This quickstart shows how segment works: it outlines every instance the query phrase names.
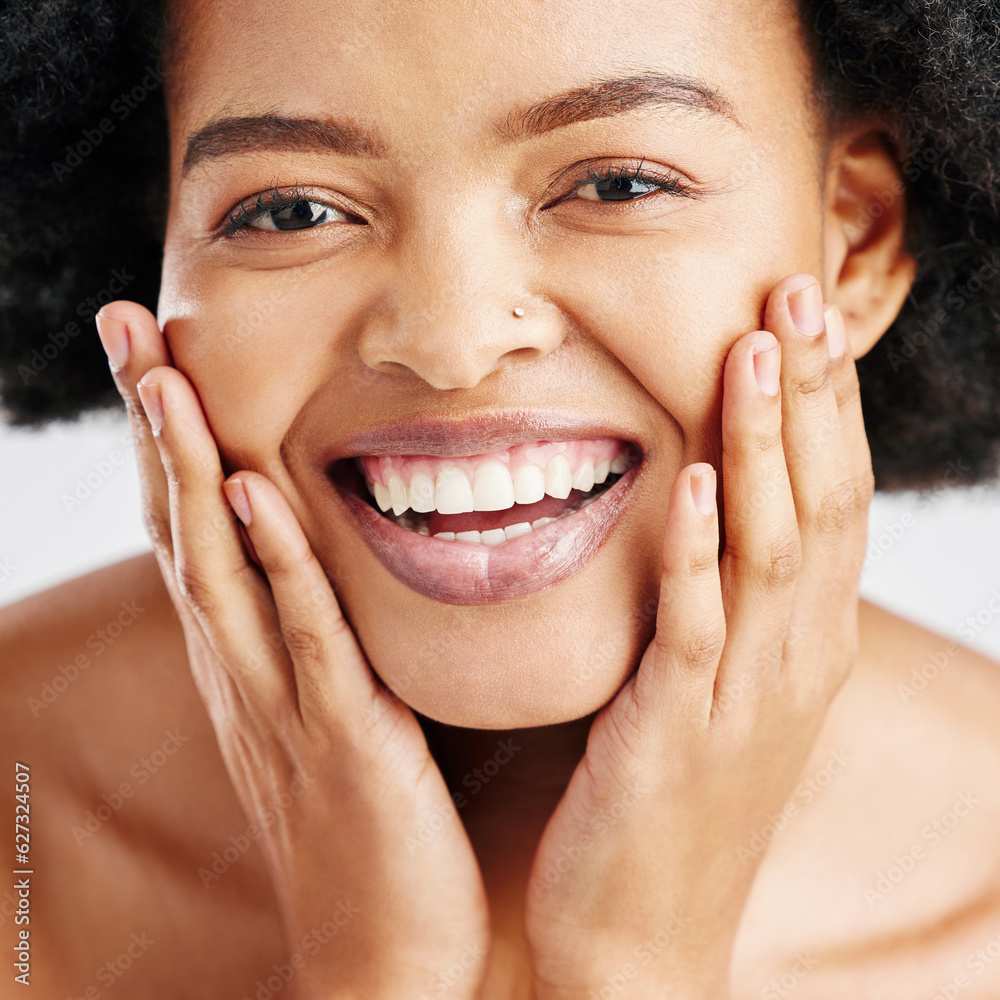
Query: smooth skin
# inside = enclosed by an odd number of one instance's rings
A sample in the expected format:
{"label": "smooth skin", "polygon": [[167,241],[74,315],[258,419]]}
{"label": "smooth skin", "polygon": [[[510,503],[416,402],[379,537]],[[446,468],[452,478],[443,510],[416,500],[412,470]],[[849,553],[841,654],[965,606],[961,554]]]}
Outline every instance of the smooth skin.
{"label": "smooth skin", "polygon": [[[714,470],[703,462],[682,468],[671,489],[655,635],[634,675],[595,720],[581,761],[540,842],[525,906],[534,996],[585,997],[621,969],[642,937],[681,913],[686,927],[633,984],[633,996],[726,997],[732,944],[756,867],[739,863],[736,848],[785,804],[829,706],[857,655],[857,590],[873,483],[854,369],[837,307],[825,311],[816,279],[792,274],[769,297],[763,329],[737,340],[726,361],[722,423],[723,491],[731,516],[720,563]],[[159,364],[140,374],[131,357],[169,360],[168,348],[150,313],[134,303],[112,303],[98,321],[105,345],[130,344],[130,358],[114,375],[131,414],[147,492],[147,522],[166,526],[156,553],[183,624],[195,678],[212,718],[236,790],[249,816],[303,773],[317,782],[262,838],[290,949],[329,912],[334,896],[348,895],[361,910],[353,927],[296,980],[302,997],[418,995],[429,978],[474,954],[457,995],[476,997],[487,968],[489,913],[474,854],[412,711],[380,687],[343,616],[324,572],[278,488],[249,469],[226,478],[194,389],[177,369]],[[446,818],[441,835],[415,853],[398,834],[431,813]],[[245,525],[264,574],[259,575],[227,516],[225,495]],[[599,837],[590,832],[624,796],[625,817]],[[754,691],[733,696],[732,679],[753,663]],[[275,632],[284,643],[251,669],[246,666]],[[657,864],[635,864],[653,846]],[[828,427],[824,450],[808,447]],[[561,854],[575,859],[566,873],[558,867]],[[549,882],[543,874],[550,864],[561,876]]]}
{"label": "smooth skin", "polygon": [[[45,848],[81,899],[100,900],[107,921],[51,933],[65,960],[52,994],[78,989],[137,919],[161,942],[129,971],[128,989],[163,996],[246,992],[296,954],[309,957],[282,991],[300,997],[591,997],[752,997],[821,946],[822,962],[794,979],[797,996],[928,992],[987,937],[1000,911],[984,871],[995,865],[997,741],[962,742],[991,728],[1000,700],[994,674],[967,652],[936,690],[952,698],[944,717],[900,713],[891,684],[942,641],[858,604],[872,476],[853,365],[891,325],[912,283],[914,264],[904,250],[905,198],[875,199],[900,179],[876,119],[854,122],[826,142],[810,113],[808,61],[791,4],[453,5],[461,32],[433,6],[378,2],[341,5],[302,0],[275,11],[262,3],[186,2],[181,63],[169,97],[172,187],[158,316],[129,301],[105,306],[98,327],[132,423],[155,559],[122,566],[105,592],[135,591],[152,610],[72,695],[22,734],[58,784],[77,796]],[[621,521],[602,549],[567,581],[521,600],[471,608],[430,601],[389,576],[362,542],[318,465],[324,450],[379,422],[435,413],[455,418],[523,406],[568,406],[620,427],[643,446],[644,463]],[[660,105],[584,121],[507,146],[489,127],[544,97],[646,66],[706,77],[727,96],[731,116]],[[375,125],[388,151],[372,159],[260,143],[183,168],[188,138],[219,117],[267,112]],[[156,790],[75,846],[68,831],[167,720],[190,727],[198,750],[161,769]],[[963,781],[982,796],[972,819],[881,908],[866,908],[860,889],[953,797]],[[302,233],[251,231],[224,241],[215,227],[238,202],[297,183],[344,215]],[[641,161],[658,177],[680,172],[695,193],[649,192],[626,206],[597,203],[570,183],[610,163],[633,170]],[[835,754],[858,764],[765,851],[750,846]],[[20,652],[34,690],[53,656],[42,619],[21,611]],[[71,767],[98,727],[122,741],[79,780]],[[481,792],[466,781],[507,735],[517,752]],[[248,844],[214,881],[195,874],[242,837]],[[301,788],[251,840],[246,825],[293,787]],[[343,912],[351,916],[313,952],[303,942]],[[911,779],[908,769],[928,746],[940,770]],[[94,626],[72,619],[81,642]]]}

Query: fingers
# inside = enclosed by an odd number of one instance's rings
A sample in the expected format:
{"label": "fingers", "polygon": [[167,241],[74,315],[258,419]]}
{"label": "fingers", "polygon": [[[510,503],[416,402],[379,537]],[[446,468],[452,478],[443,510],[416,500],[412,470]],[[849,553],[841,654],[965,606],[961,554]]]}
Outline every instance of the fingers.
{"label": "fingers", "polygon": [[866,522],[867,511],[859,506],[838,401],[830,350],[843,354],[839,327],[828,336],[820,286],[811,275],[794,275],[779,284],[769,297],[764,319],[782,340],[784,350],[783,393],[783,436],[802,546],[802,563],[784,651],[784,669],[799,694],[802,706],[832,694],[845,677],[855,640],[856,625],[849,617],[856,614],[856,569],[860,568],[853,551],[859,522]]}
{"label": "fingers", "polygon": [[859,577],[864,556],[867,533],[867,513],[874,491],[874,480],[870,449],[864,424],[858,375],[853,354],[848,348],[845,324],[839,308],[831,304],[825,311],[827,334],[831,347],[831,369],[843,440],[855,494],[856,515],[853,530],[853,548],[856,562],[855,573]]}
{"label": "fingers", "polygon": [[[849,602],[859,522],[867,516],[858,503],[865,490],[857,481],[867,457],[850,359],[844,357],[842,328],[835,324],[840,315],[824,310],[821,288],[811,275],[789,275],[770,292],[765,312],[765,325],[779,345],[773,354],[762,350],[767,336],[762,330],[740,339],[729,352],[724,378],[723,421],[723,476],[726,549],[721,566],[731,648],[722,657],[716,691],[718,704],[748,703],[750,709],[757,699],[744,696],[756,683],[760,697],[771,688],[764,680],[784,672],[801,683],[803,691],[826,687],[847,629],[842,611]],[[752,372],[761,377],[754,394]],[[827,335],[827,321],[831,316],[832,337]],[[831,349],[841,357],[832,362]]]}
{"label": "fingers", "polygon": [[802,575],[805,579],[826,577],[833,553],[843,552],[845,536],[855,516],[854,490],[833,382],[821,287],[811,275],[794,275],[780,283],[769,297],[764,322],[783,341],[782,418],[786,455],[803,549]]}
{"label": "fingers", "polygon": [[[243,471],[225,480],[217,449],[193,386],[181,373],[171,368],[154,368],[144,376],[137,389],[152,423],[169,487],[169,510],[178,587],[254,712],[270,717],[284,706],[294,707],[299,717],[327,726],[334,720],[362,719],[377,691],[376,682],[334,596],[332,587],[285,498],[271,482],[258,473]],[[266,579],[250,564],[232,510],[241,520]],[[264,637],[253,650],[253,669],[245,670],[249,637]]]}
{"label": "fingers", "polygon": [[221,487],[224,479],[217,447],[209,429],[199,399],[189,381],[176,369],[161,366],[149,369],[135,387],[148,420],[168,486],[168,520],[173,558],[170,569],[178,594],[197,621],[213,652],[253,713],[267,715],[295,703],[290,665],[281,644],[279,628],[268,588],[246,556],[238,527]]}
{"label": "fingers", "polygon": [[223,486],[233,508],[244,523],[270,585],[281,626],[281,633],[294,665],[300,710],[304,719],[363,718],[379,688],[358,643],[342,613],[325,572],[315,556],[296,517],[280,491],[266,478],[254,472],[240,472],[229,478]]}
{"label": "fingers", "polygon": [[96,316],[96,324],[117,387],[125,403],[136,454],[143,496],[145,524],[159,558],[162,551],[167,559],[172,551],[169,527],[167,485],[158,450],[143,407],[136,391],[136,383],[151,367],[173,364],[169,349],[152,313],[137,303],[120,300],[105,305]]}
{"label": "fingers", "polygon": [[726,639],[726,625],[719,574],[719,523],[716,505],[716,473],[708,463],[697,463],[681,470],[671,488],[663,547],[663,567],[654,638],[642,659],[633,690],[635,702],[654,723],[649,729],[668,735],[676,732],[675,725],[707,724],[711,712],[717,667]]}
{"label": "fingers", "polygon": [[748,671],[758,677],[780,667],[781,647],[761,647],[762,636],[782,635],[789,615],[802,553],[782,437],[782,394],[780,384],[783,347],[772,333],[762,330],[745,335],[730,350],[724,370],[722,428],[725,549],[720,568],[730,639],[739,655],[722,658],[717,686],[721,704],[729,704],[728,689],[743,684]]}
{"label": "fingers", "polygon": [[[300,526],[278,490],[262,476],[244,471],[225,487],[218,449],[193,385],[172,366],[168,348],[151,313],[134,303],[118,302],[103,309],[98,329],[132,422],[143,479],[147,519],[164,575],[177,604],[192,614],[212,651],[213,663],[192,663],[203,690],[230,715],[238,709],[234,697],[255,717],[275,721],[291,707],[299,717],[303,709],[319,715],[333,708],[340,718],[358,704],[367,709],[378,687],[333,595],[329,581],[310,550]],[[246,533],[253,556],[248,557],[242,534]],[[245,520],[245,527],[233,515],[234,509]],[[253,567],[263,567],[267,580]]]}

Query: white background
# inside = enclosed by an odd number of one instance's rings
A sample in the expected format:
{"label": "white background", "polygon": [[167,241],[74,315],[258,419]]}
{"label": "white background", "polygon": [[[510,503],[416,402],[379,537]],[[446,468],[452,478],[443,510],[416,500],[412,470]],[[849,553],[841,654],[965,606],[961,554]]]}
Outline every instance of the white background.
{"label": "white background", "polygon": [[[135,460],[124,415],[90,415],[75,423],[53,423],[41,431],[16,430],[0,423],[0,559],[0,604],[7,604],[29,594],[151,548],[141,520],[140,493]],[[862,596],[911,620],[972,647],[1000,661],[1000,615],[990,610],[1000,608],[1000,489],[977,488],[918,494],[876,495],[869,522],[869,558],[862,580]],[[72,502],[78,479],[88,480],[97,487],[81,502]],[[963,622],[978,615],[973,639],[959,629]]]}

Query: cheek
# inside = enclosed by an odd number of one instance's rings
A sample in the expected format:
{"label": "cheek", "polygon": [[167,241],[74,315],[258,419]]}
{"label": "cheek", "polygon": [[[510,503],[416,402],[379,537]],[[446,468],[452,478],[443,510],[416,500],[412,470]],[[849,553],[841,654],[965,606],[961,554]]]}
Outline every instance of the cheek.
{"label": "cheek", "polygon": [[664,223],[662,231],[649,235],[645,251],[635,239],[618,249],[612,242],[581,255],[579,245],[550,246],[544,273],[550,275],[547,290],[580,329],[617,359],[675,422],[684,440],[682,464],[704,458],[703,447],[718,439],[713,426],[721,415],[721,377],[728,351],[739,338],[761,327],[767,297],[776,283],[789,274],[803,271],[821,276],[821,211],[816,189],[800,181],[812,175],[798,166],[798,186],[782,182],[789,164],[759,164],[755,175],[730,196],[682,210]]}
{"label": "cheek", "polygon": [[322,280],[306,279],[301,271],[246,272],[223,268],[200,275],[197,286],[197,301],[185,308],[175,298],[161,299],[161,320],[176,365],[195,385],[215,437],[223,453],[241,467],[281,469],[277,452],[294,428],[296,418],[319,387],[328,384],[335,367],[331,346],[337,324],[336,305]]}

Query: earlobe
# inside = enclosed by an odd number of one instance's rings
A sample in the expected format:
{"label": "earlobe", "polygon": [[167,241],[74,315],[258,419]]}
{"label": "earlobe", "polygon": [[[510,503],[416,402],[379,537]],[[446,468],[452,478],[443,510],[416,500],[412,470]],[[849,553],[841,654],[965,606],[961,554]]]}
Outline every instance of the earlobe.
{"label": "earlobe", "polygon": [[883,132],[870,129],[849,133],[830,150],[826,178],[824,224],[824,288],[827,301],[837,304],[844,316],[850,348],[855,358],[865,355],[886,332],[901,309],[915,277],[916,263],[906,249],[907,192],[900,170]]}

